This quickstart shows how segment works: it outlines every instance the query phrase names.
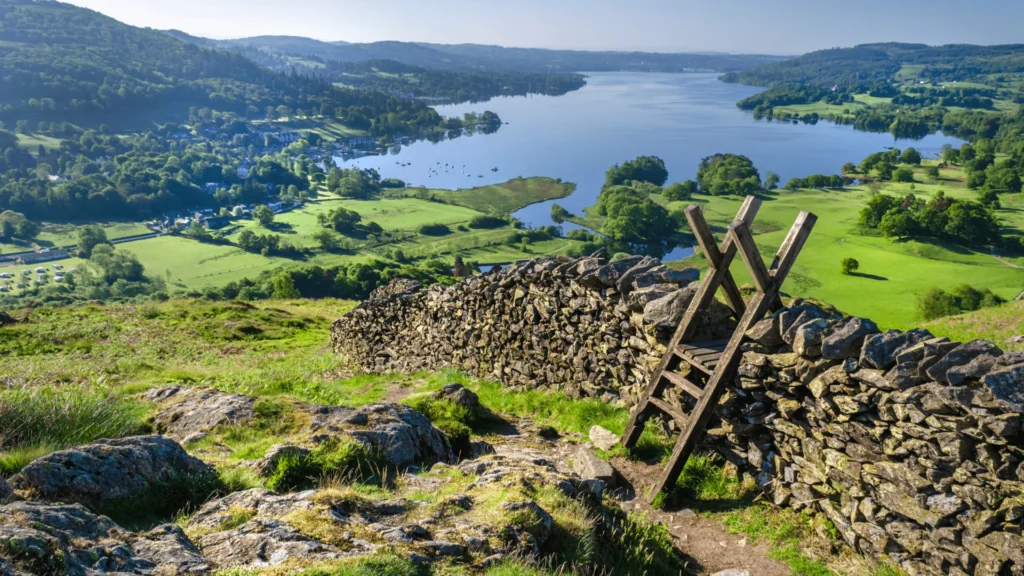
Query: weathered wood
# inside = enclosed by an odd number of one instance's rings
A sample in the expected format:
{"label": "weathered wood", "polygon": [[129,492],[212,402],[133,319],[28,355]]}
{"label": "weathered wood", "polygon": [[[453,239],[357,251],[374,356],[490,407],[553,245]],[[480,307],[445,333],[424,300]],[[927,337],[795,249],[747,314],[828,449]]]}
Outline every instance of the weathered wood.
{"label": "weathered wood", "polygon": [[691,382],[681,375],[677,373],[669,371],[665,371],[663,376],[671,382],[675,386],[680,388],[696,400],[699,400],[703,395],[703,390],[695,384]]}
{"label": "weathered wood", "polygon": [[680,428],[686,426],[688,419],[687,415],[669,403],[658,398],[652,397],[649,402],[660,410],[674,419],[679,424]]}
{"label": "weathered wood", "polygon": [[[770,310],[781,307],[780,290],[817,218],[808,212],[802,212],[779,249],[770,269],[766,267],[750,232],[750,226],[760,206],[760,200],[748,196],[730,227],[726,239],[720,247],[715,244],[714,236],[697,206],[687,207],[686,216],[709,265],[709,271],[699,286],[668,347],[669,353],[664,355],[630,420],[623,438],[623,444],[628,448],[633,447],[642,433],[645,421],[652,410],[662,410],[682,424],[681,414],[675,407],[659,397],[667,382],[693,397],[698,403],[688,415],[669,461],[649,495],[651,501],[663,490],[675,482],[713,414],[713,408],[726,385],[733,377],[742,357],[740,349],[747,331]],[[726,300],[738,316],[738,323],[731,337],[726,341],[685,344],[695,328],[695,320],[711,303],[720,288]],[[756,294],[749,303],[743,303],[729,268],[738,253],[755,283]],[[672,357],[677,357],[709,376],[706,385],[702,388],[677,372],[667,370]]]}
{"label": "weathered wood", "polygon": [[[726,292],[726,298],[732,302],[732,308],[739,318],[745,306],[729,270],[737,251],[737,245],[731,238],[727,238],[719,249],[698,206],[692,205],[685,211],[710,267],[692,300],[668,346],[668,350],[672,351],[691,334],[699,314],[707,308],[724,282],[736,290],[730,295],[731,288],[723,288]],[[665,354],[652,375],[651,381],[630,417],[622,441],[626,448],[634,447],[643,432],[644,422],[649,413],[649,400],[661,392],[662,376],[672,359],[672,354]],[[733,223],[752,223],[761,205],[761,201],[750,195],[745,199]],[[707,367],[699,366],[699,370],[709,371]]]}

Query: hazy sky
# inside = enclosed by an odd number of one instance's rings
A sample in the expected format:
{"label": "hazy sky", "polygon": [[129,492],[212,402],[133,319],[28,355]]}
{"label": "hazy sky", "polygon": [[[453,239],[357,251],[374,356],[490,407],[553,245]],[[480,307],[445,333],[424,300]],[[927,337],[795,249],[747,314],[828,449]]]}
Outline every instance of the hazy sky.
{"label": "hazy sky", "polygon": [[863,0],[854,3],[831,0],[287,0],[69,0],[74,4],[91,8],[133,25],[165,29],[174,28],[202,37],[231,38],[260,35],[292,35],[355,42],[395,40],[597,50],[698,51],[793,54],[824,48],[893,40],[934,44],[961,43],[989,44],[1024,43],[1024,0]]}

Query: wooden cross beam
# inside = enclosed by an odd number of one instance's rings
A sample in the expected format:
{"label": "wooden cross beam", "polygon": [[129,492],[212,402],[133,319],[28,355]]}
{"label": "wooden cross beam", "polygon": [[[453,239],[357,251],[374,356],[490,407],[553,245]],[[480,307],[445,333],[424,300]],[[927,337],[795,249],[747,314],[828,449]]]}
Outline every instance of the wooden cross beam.
{"label": "wooden cross beam", "polygon": [[[674,484],[705,429],[720,395],[734,376],[742,357],[740,349],[747,331],[771,310],[781,307],[780,290],[815,224],[816,216],[807,212],[801,212],[775,257],[771,266],[766,268],[750,232],[750,226],[760,205],[756,198],[748,196],[720,248],[717,244],[697,206],[688,207],[686,214],[710,267],[681,321],[669,346],[631,418],[623,438],[623,445],[632,449],[642,434],[646,419],[657,411],[667,414],[680,426],[681,432],[666,468],[649,494],[651,501],[666,488]],[[683,344],[693,333],[696,317],[709,307],[719,287],[739,321],[729,341]],[[753,280],[756,292],[750,302],[744,303],[728,268],[738,253]],[[666,386],[675,386],[697,402],[687,415],[659,396]],[[668,369],[675,360],[690,364],[689,378],[700,379],[707,375],[703,387],[693,382],[684,374]]]}

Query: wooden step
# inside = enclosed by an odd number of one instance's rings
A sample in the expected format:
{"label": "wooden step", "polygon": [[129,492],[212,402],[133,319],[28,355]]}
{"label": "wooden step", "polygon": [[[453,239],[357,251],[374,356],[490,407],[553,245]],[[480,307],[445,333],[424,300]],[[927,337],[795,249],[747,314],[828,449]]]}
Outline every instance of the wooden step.
{"label": "wooden step", "polygon": [[685,361],[709,375],[713,374],[723,354],[725,347],[728,343],[727,339],[718,341],[704,342],[689,344],[681,344],[675,348],[676,354]]}
{"label": "wooden step", "polygon": [[703,390],[698,386],[691,382],[681,375],[675,372],[665,371],[662,375],[674,385],[680,388],[696,400],[700,400],[703,395]]}
{"label": "wooden step", "polygon": [[681,429],[684,428],[688,419],[685,413],[684,413],[671,404],[659,398],[652,397],[647,401],[666,414],[672,417],[677,423]]}

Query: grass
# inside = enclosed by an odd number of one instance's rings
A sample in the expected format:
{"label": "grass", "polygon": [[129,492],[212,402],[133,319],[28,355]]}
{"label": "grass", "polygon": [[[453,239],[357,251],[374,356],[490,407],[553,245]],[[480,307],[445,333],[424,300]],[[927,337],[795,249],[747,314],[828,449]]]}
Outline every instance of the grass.
{"label": "grass", "polygon": [[1024,334],[1024,301],[1016,301],[999,307],[987,308],[965,314],[938,319],[922,325],[936,336],[945,336],[954,341],[967,342],[978,338],[990,340],[1005,351],[1015,350],[1024,351],[1024,343],[1011,344],[1010,340],[1013,336]]}
{"label": "grass", "polygon": [[48,150],[54,150],[59,149],[62,141],[59,139],[44,135],[38,134],[31,134],[27,135],[18,133],[17,138],[19,147],[26,149],[34,155],[38,153],[39,146],[42,146]]}
{"label": "grass", "polygon": [[791,511],[779,509],[765,505],[757,505],[731,513],[723,520],[731,534],[745,534],[752,545],[764,540],[772,548],[769,557],[787,564],[795,574],[810,576],[832,576],[836,573],[827,565],[821,561],[808,556],[804,549],[805,541],[814,539],[813,517]]}
{"label": "grass", "polygon": [[[755,240],[765,260],[769,262],[800,211],[807,210],[818,215],[818,221],[783,290],[790,295],[815,298],[830,303],[846,313],[871,318],[883,328],[908,328],[920,324],[916,303],[919,294],[934,286],[948,290],[966,281],[977,287],[985,287],[1010,300],[1024,289],[1024,269],[1014,268],[996,259],[986,250],[977,250],[940,242],[896,241],[864,234],[857,226],[859,212],[873,192],[867,187],[856,187],[839,191],[808,190],[776,192],[763,203],[754,226]],[[700,204],[714,231],[721,236],[740,206],[741,198],[698,196],[693,202]],[[1024,230],[1024,194],[1002,196],[1003,208],[997,213],[1009,233]],[[951,197],[974,198],[975,192],[963,188],[960,180],[951,179],[938,183],[917,182],[914,194],[928,197],[941,188]],[[839,262],[848,256],[858,260],[861,268],[855,276],[842,275]],[[743,264],[738,258],[731,268],[740,284],[751,282]],[[681,267],[706,267],[702,256],[672,264]],[[884,189],[884,193],[901,194],[910,193],[909,185],[891,184]],[[1004,260],[1019,266],[1024,265],[1024,257],[1006,255]],[[670,203],[672,209],[684,208],[687,203]],[[959,171],[948,171],[949,176],[959,175]]]}
{"label": "grass", "polygon": [[0,477],[11,476],[36,458],[57,450],[91,442],[101,438],[113,438],[146,432],[149,428],[144,421],[148,413],[147,407],[136,401],[118,396],[107,386],[82,384],[62,386],[46,385],[27,387],[16,387],[0,390]]}
{"label": "grass", "polygon": [[575,191],[577,185],[546,177],[533,177],[531,178],[515,178],[504,183],[459,190],[430,189],[425,191],[413,188],[389,192],[393,196],[416,197],[468,208],[478,212],[499,215],[511,214],[531,204],[566,197]]}

